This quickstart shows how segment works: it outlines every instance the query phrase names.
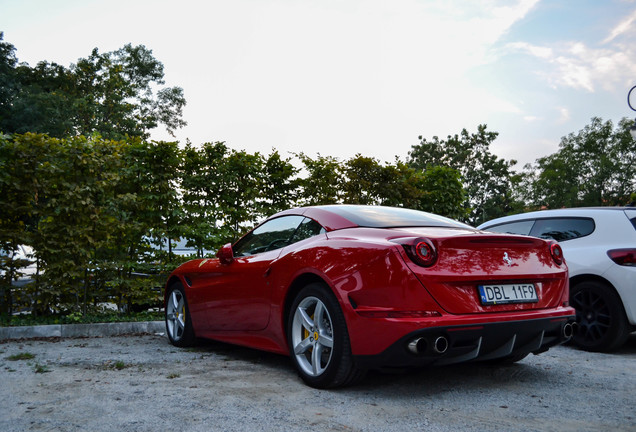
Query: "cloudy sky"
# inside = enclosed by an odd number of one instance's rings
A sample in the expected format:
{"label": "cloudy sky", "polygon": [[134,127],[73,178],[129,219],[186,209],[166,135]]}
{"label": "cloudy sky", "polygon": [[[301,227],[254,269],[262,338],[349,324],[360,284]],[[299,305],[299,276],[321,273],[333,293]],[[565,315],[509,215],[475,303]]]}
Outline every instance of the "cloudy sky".
{"label": "cloudy sky", "polygon": [[[390,162],[397,156],[404,160],[420,135],[446,137],[484,124],[500,133],[491,150],[500,157],[519,160],[517,167],[557,151],[561,137],[584,128],[593,116],[615,121],[636,115],[627,107],[626,94],[636,82],[636,0],[215,0],[203,1],[125,0],[0,0],[0,28],[6,41],[16,46],[18,59],[33,66],[42,59],[68,66],[97,47],[101,52],[113,51],[128,43],[146,45],[165,66],[166,85],[183,87],[188,104],[183,114],[189,126],[177,131],[176,140],[195,143],[224,141],[232,148],[268,154],[274,148],[286,152],[329,155],[345,159],[360,153]],[[172,139],[159,128],[153,134],[154,139]]]}

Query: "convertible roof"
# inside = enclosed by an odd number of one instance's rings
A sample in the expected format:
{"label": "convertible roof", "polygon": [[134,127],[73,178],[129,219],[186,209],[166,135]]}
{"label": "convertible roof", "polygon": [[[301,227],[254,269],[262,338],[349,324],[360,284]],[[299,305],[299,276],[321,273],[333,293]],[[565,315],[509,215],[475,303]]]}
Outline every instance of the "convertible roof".
{"label": "convertible roof", "polygon": [[291,209],[275,215],[276,217],[290,214],[303,215],[317,221],[329,231],[347,228],[358,227],[384,228],[405,227],[438,227],[471,229],[472,227],[454,220],[430,213],[409,209],[393,207],[357,205],[326,205]]}

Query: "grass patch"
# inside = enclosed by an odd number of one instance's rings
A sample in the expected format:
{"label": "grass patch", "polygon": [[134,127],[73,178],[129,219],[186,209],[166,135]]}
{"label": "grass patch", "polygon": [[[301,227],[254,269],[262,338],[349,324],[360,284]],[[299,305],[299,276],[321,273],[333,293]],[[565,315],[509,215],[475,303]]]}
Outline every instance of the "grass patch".
{"label": "grass patch", "polygon": [[105,370],[117,370],[119,371],[132,366],[132,365],[127,364],[123,361],[119,360],[117,361],[108,361],[103,364],[102,368]]}
{"label": "grass patch", "polygon": [[35,358],[35,355],[31,353],[25,352],[6,357],[6,359],[11,361],[28,360]]}
{"label": "grass patch", "polygon": [[81,324],[100,323],[123,322],[160,321],[164,318],[164,311],[148,311],[137,313],[121,313],[115,311],[111,312],[97,313],[83,315],[76,313],[71,314],[67,313],[55,314],[41,316],[29,315],[15,315],[11,317],[10,323],[0,322],[0,325],[5,327],[42,325],[65,324]]}
{"label": "grass patch", "polygon": [[37,363],[36,364],[34,368],[35,373],[46,373],[50,372],[50,369],[45,365],[41,365]]}

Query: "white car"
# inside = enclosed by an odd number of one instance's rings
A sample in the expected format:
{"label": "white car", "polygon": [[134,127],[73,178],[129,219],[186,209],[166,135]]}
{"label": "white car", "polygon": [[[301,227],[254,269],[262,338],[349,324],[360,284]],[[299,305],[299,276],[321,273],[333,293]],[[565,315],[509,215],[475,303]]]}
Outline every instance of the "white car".
{"label": "white car", "polygon": [[526,235],[557,240],[561,246],[569,269],[570,283],[570,303],[576,310],[578,329],[572,341],[584,350],[608,352],[617,349],[624,344],[632,331],[636,330],[636,207],[598,207],[549,210],[513,215],[492,220],[480,225],[479,229],[495,232]]}

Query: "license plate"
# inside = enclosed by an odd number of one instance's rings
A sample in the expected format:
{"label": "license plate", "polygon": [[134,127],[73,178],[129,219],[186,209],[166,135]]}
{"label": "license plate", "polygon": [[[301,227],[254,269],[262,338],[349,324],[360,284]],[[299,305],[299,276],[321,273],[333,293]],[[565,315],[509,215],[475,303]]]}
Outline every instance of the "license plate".
{"label": "license plate", "polygon": [[531,303],[538,302],[538,295],[536,290],[534,284],[503,284],[501,285],[479,285],[478,288],[482,305],[491,305],[517,303]]}

